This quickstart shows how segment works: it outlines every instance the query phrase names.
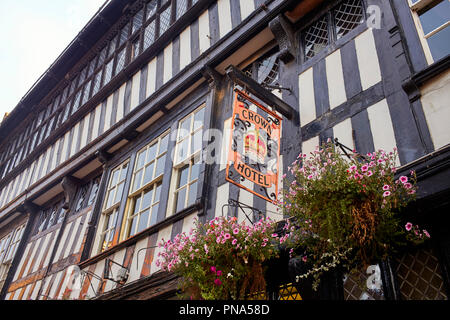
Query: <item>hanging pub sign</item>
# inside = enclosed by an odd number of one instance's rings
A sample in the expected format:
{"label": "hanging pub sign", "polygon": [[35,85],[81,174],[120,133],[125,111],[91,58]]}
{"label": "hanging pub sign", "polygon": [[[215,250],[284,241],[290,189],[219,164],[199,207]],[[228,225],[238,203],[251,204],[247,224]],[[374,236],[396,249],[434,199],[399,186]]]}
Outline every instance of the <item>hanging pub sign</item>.
{"label": "hanging pub sign", "polygon": [[[273,202],[277,200],[278,192],[278,184],[280,152],[281,118],[276,114],[256,101],[240,90],[235,89],[233,113],[230,140],[226,173],[226,180],[268,201]],[[256,187],[251,189],[246,181],[254,183]]]}

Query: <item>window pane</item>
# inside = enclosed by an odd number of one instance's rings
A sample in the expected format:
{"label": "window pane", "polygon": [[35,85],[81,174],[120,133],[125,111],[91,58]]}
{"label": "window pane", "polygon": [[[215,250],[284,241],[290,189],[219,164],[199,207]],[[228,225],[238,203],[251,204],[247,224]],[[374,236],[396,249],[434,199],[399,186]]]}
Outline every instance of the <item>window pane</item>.
{"label": "window pane", "polygon": [[191,123],[191,117],[188,117],[180,123],[180,125],[178,135],[178,141],[183,139],[184,137],[188,136],[191,131],[190,129]]}
{"label": "window pane", "polygon": [[162,138],[160,143],[159,154],[161,154],[167,151],[169,138],[169,136],[168,134]]}
{"label": "window pane", "polygon": [[113,173],[113,175],[111,181],[110,186],[113,186],[117,184],[119,180],[120,170],[115,170]]}
{"label": "window pane", "polygon": [[144,180],[143,185],[145,185],[153,180],[154,162],[153,162],[148,166],[146,167],[145,172]]}
{"label": "window pane", "polygon": [[132,236],[136,234],[136,227],[139,216],[136,216],[132,218],[131,223],[130,229],[129,232],[129,236]]}
{"label": "window pane", "polygon": [[446,56],[450,53],[450,27],[446,27],[446,28],[440,31],[427,39],[428,40],[428,44],[432,54],[434,61],[436,61]]}
{"label": "window pane", "polygon": [[120,179],[121,181],[125,180],[127,172],[128,163],[124,165],[121,170],[121,174]]}
{"label": "window pane", "polygon": [[329,42],[328,21],[327,15],[323,17],[306,29],[304,38],[305,40],[305,58],[309,59],[313,57],[321,51],[327,46]]}
{"label": "window pane", "polygon": [[126,53],[126,47],[119,52],[116,59],[117,59],[116,69],[115,74],[119,73],[123,69],[125,65]]}
{"label": "window pane", "polygon": [[185,208],[186,190],[186,188],[182,189],[177,192],[177,199],[176,208],[176,212],[178,212]]}
{"label": "window pane", "polygon": [[114,187],[113,189],[108,192],[106,204],[106,208],[108,208],[112,206],[113,204],[113,200],[115,189]]}
{"label": "window pane", "polygon": [[[448,0],[444,0],[429,10],[425,12],[419,16],[424,33],[426,35],[437,28],[449,21],[450,17],[450,3]],[[448,37],[446,40],[448,43],[450,40]]]}
{"label": "window pane", "polygon": [[338,39],[354,29],[363,22],[364,18],[363,12],[363,8],[360,0],[347,0],[337,7],[334,13],[335,22],[336,26],[336,33]]}
{"label": "window pane", "polygon": [[148,225],[149,211],[150,210],[146,210],[145,212],[141,214],[139,222],[139,225],[136,233],[138,233],[146,229]]}
{"label": "window pane", "polygon": [[143,172],[142,170],[138,172],[135,175],[133,186],[132,190],[134,191],[138,190],[141,186],[142,176]]}
{"label": "window pane", "polygon": [[120,201],[121,199],[122,194],[124,186],[124,183],[123,182],[119,184],[117,188],[117,192],[116,194],[114,203],[116,203]]}
{"label": "window pane", "polygon": [[155,175],[155,177],[157,177],[163,174],[164,172],[165,163],[166,159],[166,157],[165,155],[161,157],[157,160],[157,165]]}
{"label": "window pane", "polygon": [[176,3],[176,19],[177,19],[183,15],[187,10],[187,0],[177,0]]}
{"label": "window pane", "polygon": [[180,161],[185,160],[188,154],[189,140],[190,139],[186,139],[179,143],[178,146],[178,156],[177,160]]}
{"label": "window pane", "polygon": [[134,17],[133,20],[133,24],[132,33],[136,32],[142,25],[144,16],[144,12],[142,8]]}
{"label": "window pane", "polygon": [[139,48],[140,40],[139,36],[132,44],[132,59],[135,59],[140,53]]}
{"label": "window pane", "polygon": [[196,182],[191,185],[190,184],[189,191],[188,206],[194,204],[197,197],[197,193],[198,183]]}
{"label": "window pane", "polygon": [[155,159],[156,157],[157,150],[158,144],[156,143],[151,146],[150,147],[148,151],[148,158],[147,156],[148,162],[149,162]]}
{"label": "window pane", "polygon": [[108,62],[105,68],[105,78],[103,84],[103,85],[108,84],[112,77],[113,65],[114,60],[112,58],[112,60]]}
{"label": "window pane", "polygon": [[141,196],[139,196],[135,198],[134,205],[132,212],[132,215],[136,215],[140,210],[141,200]]}
{"label": "window pane", "polygon": [[142,210],[149,208],[151,206],[153,193],[153,189],[151,189],[144,193],[142,200],[142,204],[141,209]]}
{"label": "window pane", "polygon": [[154,203],[159,202],[160,200],[161,190],[162,184],[159,184],[156,189],[155,194]]}
{"label": "window pane", "polygon": [[159,207],[159,204],[157,204],[152,207],[151,217],[149,226],[155,225],[157,221],[157,215]]}
{"label": "window pane", "polygon": [[191,174],[190,181],[193,181],[199,177],[200,167],[200,162],[196,162],[192,167],[191,170]]}
{"label": "window pane", "polygon": [[147,20],[153,16],[156,12],[157,6],[157,0],[151,0],[147,5],[147,15],[146,13]]}
{"label": "window pane", "polygon": [[191,144],[191,154],[192,154],[202,149],[202,142],[203,134],[202,130],[198,130],[193,136]]}
{"label": "window pane", "polygon": [[127,41],[129,33],[129,29],[130,25],[128,23],[121,31],[119,43],[119,47]]}
{"label": "window pane", "polygon": [[146,161],[147,150],[145,150],[141,152],[138,154],[137,167],[135,168],[139,169],[143,167],[145,165]]}
{"label": "window pane", "polygon": [[202,126],[203,126],[204,118],[204,114],[205,108],[203,108],[195,114],[194,119],[194,131]]}
{"label": "window pane", "polygon": [[179,179],[178,187],[180,187],[185,186],[188,182],[189,166],[187,165],[181,169],[180,168]]}
{"label": "window pane", "polygon": [[166,32],[170,25],[171,21],[171,6],[168,7],[168,8],[163,11],[160,15],[160,30],[159,34],[160,36],[165,32]]}
{"label": "window pane", "polygon": [[144,46],[143,50],[147,49],[155,40],[155,20],[154,20],[145,28],[144,35]]}

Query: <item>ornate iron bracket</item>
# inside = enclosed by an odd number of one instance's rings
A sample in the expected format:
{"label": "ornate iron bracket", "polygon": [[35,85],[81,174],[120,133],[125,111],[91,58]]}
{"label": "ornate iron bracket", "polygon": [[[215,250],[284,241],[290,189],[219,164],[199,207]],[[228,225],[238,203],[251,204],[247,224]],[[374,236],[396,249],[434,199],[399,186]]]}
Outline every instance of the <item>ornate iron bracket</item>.
{"label": "ornate iron bracket", "polygon": [[253,218],[257,217],[257,220],[262,219],[260,218],[265,217],[265,214],[260,210],[254,207],[252,207],[243,203],[233,199],[229,199],[227,204],[223,205],[222,208],[222,217],[224,216],[224,212],[223,209],[226,207],[230,207],[239,208],[243,212],[247,219],[251,224],[255,224],[254,223],[245,210],[245,209],[249,209],[251,210],[253,214]]}

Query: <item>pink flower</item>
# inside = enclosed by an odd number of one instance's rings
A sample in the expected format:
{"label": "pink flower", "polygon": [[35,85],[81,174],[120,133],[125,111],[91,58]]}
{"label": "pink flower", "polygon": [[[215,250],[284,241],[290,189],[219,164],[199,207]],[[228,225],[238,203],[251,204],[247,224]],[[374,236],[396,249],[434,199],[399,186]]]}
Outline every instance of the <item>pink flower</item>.
{"label": "pink flower", "polygon": [[391,192],[390,191],[386,191],[383,193],[383,197],[387,197],[391,195]]}
{"label": "pink flower", "polygon": [[412,223],[408,222],[405,226],[405,228],[408,232],[409,231],[412,229]]}
{"label": "pink flower", "polygon": [[225,239],[227,240],[231,238],[231,235],[228,233],[227,232],[224,236]]}
{"label": "pink flower", "polygon": [[278,237],[278,234],[274,233],[272,235],[273,239],[274,238]]}
{"label": "pink flower", "polygon": [[218,277],[222,276],[222,271],[220,270],[218,270],[216,274]]}
{"label": "pink flower", "polygon": [[233,245],[236,245],[237,241],[237,239],[233,239],[232,242]]}
{"label": "pink flower", "polygon": [[303,256],[302,259],[302,261],[306,263],[307,261],[307,256]]}
{"label": "pink flower", "polygon": [[362,172],[366,172],[368,169],[369,168],[368,165],[363,165],[361,168]]}
{"label": "pink flower", "polygon": [[401,176],[400,179],[400,180],[404,185],[407,181],[408,183],[408,178],[405,176]]}
{"label": "pink flower", "polygon": [[373,172],[369,170],[369,171],[365,174],[369,177],[373,175]]}
{"label": "pink flower", "polygon": [[356,170],[357,167],[354,165],[349,168],[349,172],[351,172],[355,170]]}
{"label": "pink flower", "polygon": [[407,189],[411,189],[412,188],[412,184],[408,182],[406,182],[405,184],[404,182],[404,187]]}
{"label": "pink flower", "polygon": [[429,238],[430,238],[430,234],[426,231],[428,230],[423,230],[423,233]]}
{"label": "pink flower", "polygon": [[412,189],[411,188],[408,192],[408,194],[415,194],[416,192],[416,190]]}
{"label": "pink flower", "polygon": [[222,281],[221,283],[220,279],[215,279],[214,282],[214,284],[218,286],[222,285]]}
{"label": "pink flower", "polygon": [[388,185],[384,185],[383,188],[384,191],[386,191],[390,189],[390,186]]}

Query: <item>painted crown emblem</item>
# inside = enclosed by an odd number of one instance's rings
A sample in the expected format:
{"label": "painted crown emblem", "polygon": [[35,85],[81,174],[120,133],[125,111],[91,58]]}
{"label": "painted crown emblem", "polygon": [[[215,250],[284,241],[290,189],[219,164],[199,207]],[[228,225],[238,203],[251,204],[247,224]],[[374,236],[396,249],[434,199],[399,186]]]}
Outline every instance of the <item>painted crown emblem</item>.
{"label": "painted crown emblem", "polygon": [[245,154],[249,157],[261,163],[264,163],[265,158],[267,154],[267,146],[265,141],[263,137],[259,135],[256,131],[251,131],[246,134],[244,141],[244,146]]}

